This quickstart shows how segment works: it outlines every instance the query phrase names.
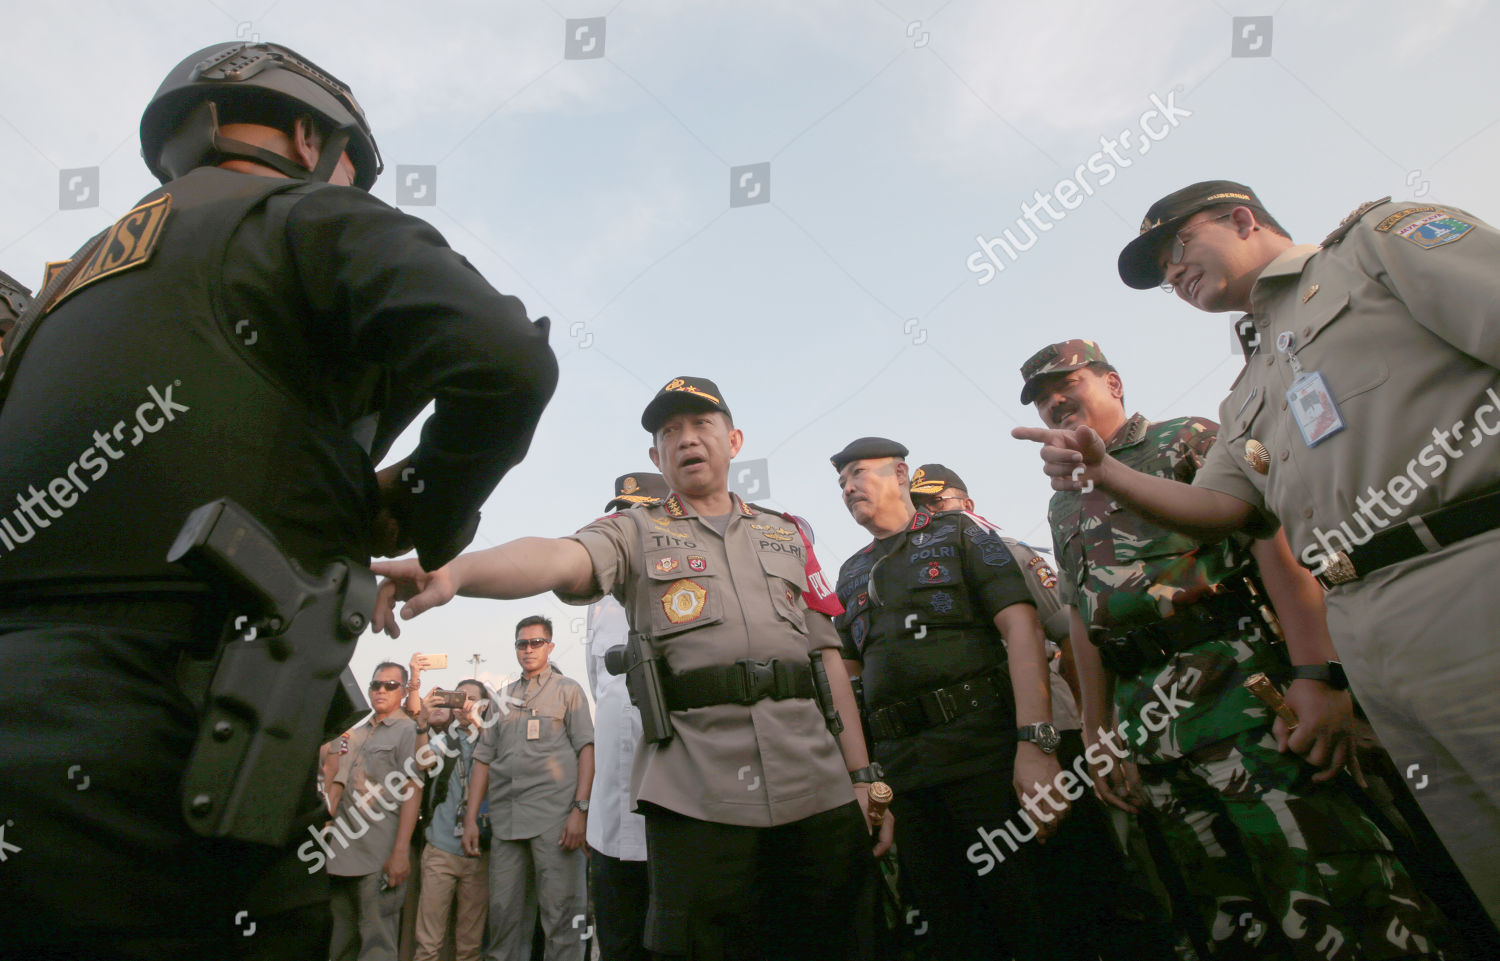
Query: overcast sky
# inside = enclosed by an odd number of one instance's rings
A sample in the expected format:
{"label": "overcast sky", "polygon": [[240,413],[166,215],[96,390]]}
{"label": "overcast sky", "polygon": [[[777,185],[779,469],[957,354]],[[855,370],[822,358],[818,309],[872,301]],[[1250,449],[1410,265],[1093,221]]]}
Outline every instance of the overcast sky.
{"label": "overcast sky", "polygon": [[[964,476],[981,512],[1017,536],[1050,547],[1044,513],[1049,491],[1033,446],[1008,437],[1037,414],[1019,403],[1019,364],[1044,344],[1075,337],[1095,338],[1124,376],[1128,406],[1152,418],[1215,414],[1240,365],[1231,348],[1232,315],[1205,315],[1157,291],[1135,292],[1119,283],[1114,260],[1155,198],[1199,179],[1245,181],[1300,242],[1317,242],[1360,202],[1385,196],[1451,203],[1496,223],[1500,70],[1492,48],[1500,13],[1478,0],[1277,2],[981,2],[961,0],[740,3],[540,0],[429,3],[166,0],[128,4],[89,2],[10,5],[0,111],[1,268],[36,287],[44,261],[64,258],[156,185],[139,158],[138,117],[169,67],[198,48],[237,36],[283,42],[350,84],[368,114],[387,166],[373,193],[432,223],[499,289],[523,298],[532,317],[549,315],[562,378],[528,456],[490,498],[475,547],[574,530],[598,515],[616,474],[649,468],[639,409],[673,375],[709,376],[720,385],[747,439],[737,476],[762,503],[809,517],[823,566],[833,569],[868,539],[844,512],[828,456],[854,437],[878,433],[909,445],[913,464],[940,460]],[[583,678],[583,612],[549,596],[529,602],[460,601],[409,624],[400,641],[365,635],[352,665],[362,680],[379,659],[406,661],[414,650],[449,653],[455,666],[428,679],[452,686],[476,652],[488,679],[514,673],[513,623],[537,611],[557,620],[557,663]]]}

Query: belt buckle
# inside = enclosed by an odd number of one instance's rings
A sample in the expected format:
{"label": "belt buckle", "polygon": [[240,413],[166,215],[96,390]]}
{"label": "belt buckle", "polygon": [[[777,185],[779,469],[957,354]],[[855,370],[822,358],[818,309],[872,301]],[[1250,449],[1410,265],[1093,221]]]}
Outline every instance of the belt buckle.
{"label": "belt buckle", "polygon": [[1332,561],[1317,578],[1328,589],[1339,585],[1357,580],[1360,576],[1356,570],[1347,552],[1339,551],[1333,557]]}
{"label": "belt buckle", "polygon": [[743,695],[739,703],[748,706],[772,694],[775,687],[775,660],[763,661],[746,658],[735,663],[743,669],[742,679]]}

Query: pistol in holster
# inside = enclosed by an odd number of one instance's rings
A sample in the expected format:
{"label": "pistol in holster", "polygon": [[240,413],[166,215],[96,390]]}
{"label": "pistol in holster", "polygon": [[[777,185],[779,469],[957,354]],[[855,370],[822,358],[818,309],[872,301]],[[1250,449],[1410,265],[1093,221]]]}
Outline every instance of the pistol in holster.
{"label": "pistol in holster", "polygon": [[633,632],[628,635],[626,644],[609,649],[605,656],[605,668],[612,675],[625,675],[627,688],[631,701],[641,714],[643,738],[646,743],[668,743],[674,735],[663,687],[661,673],[664,667],[649,636]]}
{"label": "pistol in holster", "polygon": [[316,577],[306,574],[266,529],[233,500],[222,499],[203,505],[190,514],[168,554],[168,561],[183,564],[204,581],[226,588],[230,606],[214,671],[206,695],[198,736],[183,779],[182,798],[185,820],[198,835],[284,846],[304,805],[302,789],[316,763],[319,745],[353,724],[370,709],[348,666],[358,637],[365,629],[375,605],[376,580],[369,568],[345,558],[332,562]]}

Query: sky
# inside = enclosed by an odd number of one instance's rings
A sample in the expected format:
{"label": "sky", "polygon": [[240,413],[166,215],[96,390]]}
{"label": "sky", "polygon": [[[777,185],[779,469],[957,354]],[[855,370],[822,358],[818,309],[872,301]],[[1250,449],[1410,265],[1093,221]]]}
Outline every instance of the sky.
{"label": "sky", "polygon": [[[1117,279],[1116,258],[1154,199],[1200,179],[1246,182],[1298,242],[1317,243],[1360,203],[1383,197],[1454,205],[1492,223],[1500,216],[1494,160],[1500,147],[1500,66],[1491,49],[1500,10],[1479,0],[1272,2],[1054,0],[1045,4],[945,0],[762,0],[756,4],[627,0],[435,0],[429,4],[206,0],[80,1],[66,8],[14,4],[5,13],[12,43],[0,87],[0,188],[10,203],[0,223],[0,268],[35,288],[44,262],[64,258],[156,186],[139,157],[138,117],[170,67],[199,48],[236,38],[284,43],[352,86],[370,121],[387,165],[372,193],[433,224],[493,285],[549,318],[562,374],[527,457],[488,501],[474,549],[529,535],[564,536],[598,516],[618,474],[650,468],[639,412],[659,387],[680,374],[717,381],[747,441],[729,476],[753,501],[809,518],[823,566],[833,569],[869,539],[844,511],[828,457],[858,435],[888,436],[909,446],[911,464],[940,461],[964,477],[980,512],[1019,538],[1047,548],[1047,484],[1033,445],[1008,436],[1038,416],[1019,402],[1021,362],[1049,342],[1094,338],[1125,379],[1127,407],[1151,418],[1215,414],[1241,364],[1231,338],[1234,315],[1205,315],[1158,291],[1131,291]],[[513,624],[533,612],[555,619],[555,662],[573,678],[584,678],[584,611],[547,596],[516,603],[461,599],[407,624],[400,640],[365,634],[351,664],[362,681],[380,660],[446,652],[451,667],[426,679],[449,687],[473,671],[492,682],[514,675]],[[391,454],[403,458],[418,439],[413,427]]]}

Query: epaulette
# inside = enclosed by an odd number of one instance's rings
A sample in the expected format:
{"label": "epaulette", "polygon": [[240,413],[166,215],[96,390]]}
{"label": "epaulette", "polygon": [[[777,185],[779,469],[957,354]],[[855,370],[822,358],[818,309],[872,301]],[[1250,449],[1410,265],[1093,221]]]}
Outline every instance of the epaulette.
{"label": "epaulette", "polygon": [[1367,202],[1359,206],[1341,221],[1337,227],[1324,238],[1320,245],[1325,248],[1331,245],[1336,244],[1357,224],[1364,214],[1375,208],[1391,201],[1391,197],[1387,196],[1381,199]]}

